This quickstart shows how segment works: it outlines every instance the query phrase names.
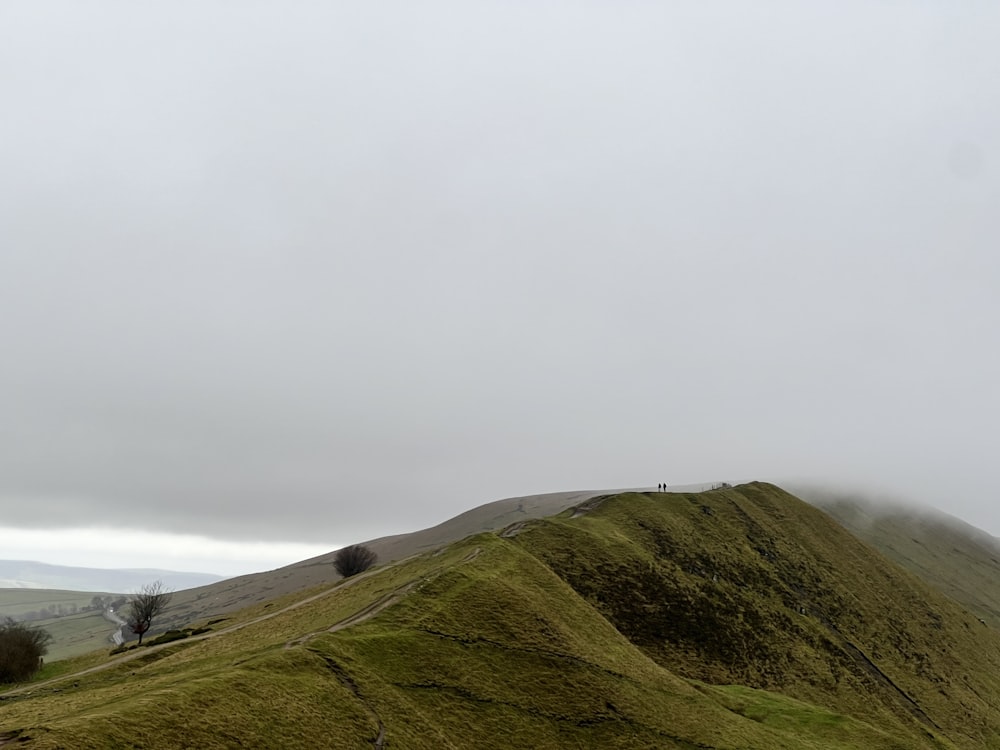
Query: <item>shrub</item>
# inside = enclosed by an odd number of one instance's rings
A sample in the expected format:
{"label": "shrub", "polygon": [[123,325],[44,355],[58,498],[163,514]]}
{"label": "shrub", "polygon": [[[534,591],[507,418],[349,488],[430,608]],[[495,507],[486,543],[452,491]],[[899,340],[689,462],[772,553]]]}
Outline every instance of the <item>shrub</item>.
{"label": "shrub", "polygon": [[352,545],[343,548],[337,552],[334,561],[335,569],[344,577],[349,577],[365,571],[377,562],[377,554],[364,545]]}
{"label": "shrub", "polygon": [[148,642],[147,645],[150,646],[173,642],[174,641],[184,639],[189,637],[190,633],[189,631],[169,630]]}
{"label": "shrub", "polygon": [[0,683],[9,683],[25,681],[40,668],[43,656],[47,651],[47,646],[51,639],[50,634],[45,630],[33,628],[7,617],[0,625]]}

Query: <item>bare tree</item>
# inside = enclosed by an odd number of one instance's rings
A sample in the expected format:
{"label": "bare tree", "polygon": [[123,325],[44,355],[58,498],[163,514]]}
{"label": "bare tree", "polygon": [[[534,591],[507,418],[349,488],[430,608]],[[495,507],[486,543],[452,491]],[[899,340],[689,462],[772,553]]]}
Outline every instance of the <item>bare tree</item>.
{"label": "bare tree", "polygon": [[42,657],[47,651],[48,644],[51,640],[51,635],[45,630],[30,627],[6,617],[0,624],[0,683],[21,682],[33,674],[42,666]]}
{"label": "bare tree", "polygon": [[171,593],[166,590],[162,582],[158,580],[153,583],[145,585],[127,601],[126,622],[131,631],[139,636],[139,645],[141,645],[143,636],[150,628],[153,619],[162,612],[171,599]]}
{"label": "bare tree", "polygon": [[375,552],[363,545],[352,545],[343,548],[338,551],[334,559],[334,565],[337,571],[344,577],[349,577],[364,571],[369,568],[377,562],[377,556]]}

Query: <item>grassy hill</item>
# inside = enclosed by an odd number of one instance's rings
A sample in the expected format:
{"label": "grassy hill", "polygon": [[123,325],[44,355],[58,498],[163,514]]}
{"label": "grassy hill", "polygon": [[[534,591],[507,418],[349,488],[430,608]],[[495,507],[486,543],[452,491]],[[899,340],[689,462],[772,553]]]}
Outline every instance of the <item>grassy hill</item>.
{"label": "grassy hill", "polygon": [[0,695],[0,735],[27,748],[187,747],[500,748],[973,748],[1000,746],[1000,637],[962,607],[863,544],[823,513],[770,485],[753,484],[701,494],[628,494],[592,499],[553,518],[515,523],[500,534],[482,533],[346,580],[285,596],[230,615],[205,634],[107,659],[103,655],[47,667],[46,679]]}
{"label": "grassy hill", "polygon": [[[332,565],[335,552],[331,552],[274,570],[246,575],[175,591],[168,609],[155,623],[151,636],[173,628],[182,628],[197,620],[207,620],[228,615],[241,609],[316,585],[331,584],[340,578]],[[380,561],[389,562],[440,547],[478,532],[498,529],[516,521],[552,515],[599,492],[573,491],[502,499],[470,510],[433,527],[415,532],[379,538],[364,543],[378,553]],[[52,571],[77,585],[83,581],[133,581],[128,588],[132,590],[159,577],[175,582],[174,589],[186,580],[192,586],[214,576],[147,570],[114,571],[41,565],[37,563],[13,562],[17,569],[3,568],[4,561],[0,561],[0,571],[51,582],[56,579],[43,577]],[[49,659],[66,658],[104,647],[113,628],[97,613],[82,614],[68,617],[44,618],[35,622],[53,635]],[[60,592],[47,589],[0,588],[0,616],[18,617],[27,611],[50,607],[84,607],[96,592]]]}
{"label": "grassy hill", "polygon": [[[176,593],[169,608],[158,622],[157,630],[179,627],[199,619],[209,619],[230,614],[246,607],[313,586],[331,584],[340,578],[333,566],[334,552],[325,554],[270,571],[246,575]],[[571,491],[502,499],[474,508],[435,526],[415,532],[378,538],[363,543],[377,553],[380,561],[386,563],[438,548],[480,532],[497,530],[515,522],[552,515],[601,493],[596,491]]]}
{"label": "grassy hill", "polygon": [[910,507],[898,504],[877,503],[861,496],[812,489],[803,491],[802,497],[823,510],[856,536],[872,546],[887,557],[945,593],[982,618],[992,626],[1000,628],[1000,540],[958,519],[933,509]]}
{"label": "grassy hill", "polygon": [[819,511],[770,485],[750,484],[734,489],[687,495],[620,496],[591,517],[553,519],[533,526],[519,538],[649,656],[678,675],[719,684],[740,684],[772,690],[893,728],[893,733],[924,731],[975,747],[1000,746],[998,727],[1000,640],[972,614],[924,582],[891,563]]}

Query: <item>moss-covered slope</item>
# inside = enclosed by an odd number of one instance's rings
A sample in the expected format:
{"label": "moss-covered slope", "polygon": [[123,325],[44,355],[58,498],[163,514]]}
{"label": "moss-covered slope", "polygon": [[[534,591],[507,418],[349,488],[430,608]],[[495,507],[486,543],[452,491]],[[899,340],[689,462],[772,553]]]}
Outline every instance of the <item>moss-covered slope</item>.
{"label": "moss-covered slope", "polygon": [[822,512],[771,485],[757,483],[699,494],[635,494],[612,497],[584,516],[566,515],[534,524],[517,539],[555,571],[645,653],[675,674],[716,684],[740,684],[779,692],[887,727],[899,736],[925,733],[969,747],[1000,747],[1000,638],[973,615],[852,536]]}
{"label": "moss-covered slope", "polygon": [[1000,627],[1000,540],[958,519],[933,509],[875,502],[859,496],[838,494],[813,489],[799,496],[820,508],[852,533],[890,559],[957,601],[993,627]]}

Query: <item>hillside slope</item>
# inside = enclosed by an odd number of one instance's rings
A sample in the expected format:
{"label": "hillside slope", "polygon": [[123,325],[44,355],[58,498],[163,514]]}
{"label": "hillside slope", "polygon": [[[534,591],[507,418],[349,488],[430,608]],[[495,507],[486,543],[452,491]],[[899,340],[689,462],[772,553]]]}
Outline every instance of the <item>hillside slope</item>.
{"label": "hillside slope", "polygon": [[[181,627],[199,619],[207,619],[228,614],[243,608],[310,587],[334,582],[340,578],[333,566],[335,551],[273,570],[231,578],[214,584],[177,592],[172,599],[170,607],[158,621],[155,633],[171,627]],[[474,508],[435,526],[415,532],[379,538],[362,543],[374,550],[382,563],[387,563],[438,548],[480,532],[496,530],[514,522],[552,515],[600,493],[596,491],[571,491],[502,499]]]}
{"label": "hillside slope", "polygon": [[651,661],[548,568],[514,541],[493,535],[479,535],[446,550],[344,582],[331,591],[263,620],[259,609],[244,627],[201,640],[139,650],[128,661],[7,696],[0,710],[0,734],[27,748],[185,747],[222,748],[241,746],[300,748],[560,748],[564,747],[780,749],[938,747],[930,742],[907,744],[868,723],[764,691],[712,687],[683,679]]}
{"label": "hillside slope", "polygon": [[853,534],[875,548],[884,555],[951,597],[993,626],[1000,628],[1000,540],[954,517],[933,509],[876,503],[859,496],[811,490],[800,496],[823,510]]}
{"label": "hillside slope", "polygon": [[557,517],[513,524],[499,534],[485,533],[334,584],[268,602],[210,625],[213,631],[167,645],[139,649],[83,672],[0,694],[0,735],[27,748],[185,747],[386,748],[701,748],[705,749],[1000,748],[1000,638],[958,605],[861,543],[823,513],[771,485],[753,484],[701,494],[633,493],[589,500]]}
{"label": "hillside slope", "polygon": [[583,517],[560,517],[531,525],[517,537],[657,663],[680,675],[719,684],[734,683],[773,690],[908,733],[927,732],[970,747],[1000,747],[1000,637],[964,608],[862,543],[825,514],[771,485],[754,483],[731,489],[694,494],[618,496]]}

